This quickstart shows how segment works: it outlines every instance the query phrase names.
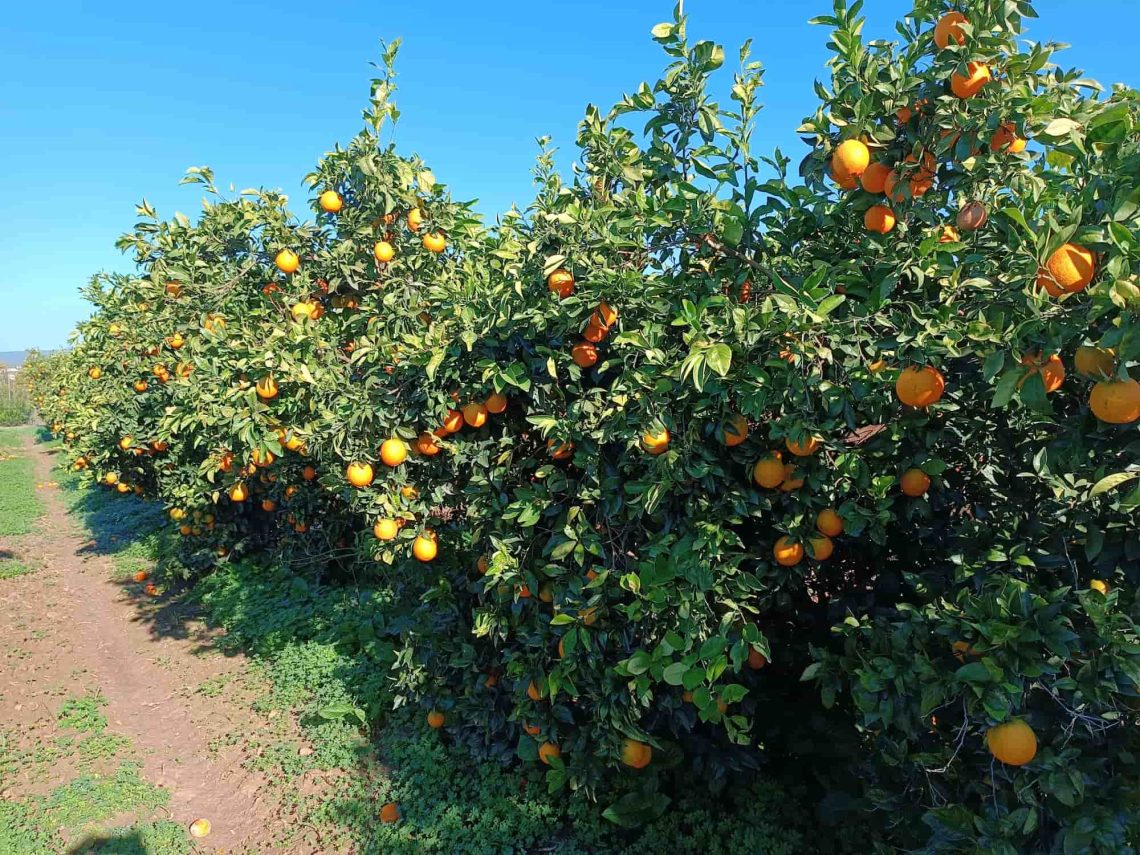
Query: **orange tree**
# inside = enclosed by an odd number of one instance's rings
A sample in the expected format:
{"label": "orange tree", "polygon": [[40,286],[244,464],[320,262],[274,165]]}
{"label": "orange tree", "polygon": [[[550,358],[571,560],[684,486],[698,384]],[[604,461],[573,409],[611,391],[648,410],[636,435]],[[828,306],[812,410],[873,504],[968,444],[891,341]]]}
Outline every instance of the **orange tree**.
{"label": "orange tree", "polygon": [[877,816],[886,842],[905,847],[1119,851],[1136,843],[1137,561],[1137,303],[1140,97],[1120,86],[1110,94],[1050,65],[1050,48],[1015,44],[1028,3],[920,3],[898,28],[902,43],[862,42],[858,9],[838,1],[831,15],[832,81],[799,131],[812,147],[793,181],[786,156],[754,153],[761,70],[742,49],[726,107],[709,98],[709,79],[725,62],[720,46],[688,40],[682,17],[653,29],[670,62],[662,78],[581,122],[573,179],[559,177],[544,144],[535,203],[487,228],[420,163],[383,142],[384,123],[395,118],[391,48],[357,138],[326,156],[310,176],[316,222],[298,223],[276,192],[217,197],[208,169],[190,171],[212,196],[199,221],[159,221],[149,207],[122,246],[135,254],[137,275],[99,278],[86,293],[98,309],[71,351],[32,370],[38,406],[92,478],[163,501],[184,536],[184,563],[197,572],[241,554],[272,551],[303,574],[383,588],[388,608],[335,628],[336,638],[363,663],[372,716],[407,703],[479,754],[545,763],[549,782],[620,797],[607,814],[624,825],[661,811],[692,771],[718,787],[761,770],[797,781],[829,821]]}

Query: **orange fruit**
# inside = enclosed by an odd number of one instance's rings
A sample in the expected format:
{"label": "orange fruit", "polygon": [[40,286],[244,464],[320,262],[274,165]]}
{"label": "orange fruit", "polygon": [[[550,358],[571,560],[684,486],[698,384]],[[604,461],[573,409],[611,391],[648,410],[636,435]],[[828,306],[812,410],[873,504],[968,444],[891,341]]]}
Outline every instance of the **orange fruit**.
{"label": "orange fruit", "polygon": [[540,687],[533,681],[528,683],[527,692],[527,696],[533,701],[539,701],[542,696]]}
{"label": "orange fruit", "polygon": [[865,191],[876,194],[883,193],[886,181],[892,170],[883,163],[877,161],[869,164],[859,177],[860,184]]}
{"label": "orange fruit", "polygon": [[1114,349],[1094,346],[1082,345],[1076,349],[1074,357],[1074,365],[1078,373],[1088,378],[1107,378],[1112,376],[1116,369],[1117,362]]}
{"label": "orange fruit", "polygon": [[264,512],[272,512],[276,510],[276,502],[271,499],[266,499],[261,502],[261,507]]}
{"label": "orange fruit", "polygon": [[575,280],[573,274],[563,268],[558,268],[550,273],[547,277],[546,282],[547,287],[550,292],[556,294],[562,299],[569,297],[574,292]]}
{"label": "orange fruit", "polygon": [[957,230],[954,226],[944,225],[939,236],[939,243],[944,243],[960,242],[961,238]]}
{"label": "orange fruit", "polygon": [[641,439],[642,448],[650,454],[655,456],[664,453],[668,448],[670,441],[670,434],[668,430],[664,428],[659,432],[655,433],[651,431],[645,432]]}
{"label": "orange fruit", "polygon": [[168,282],[163,289],[166,296],[176,299],[181,295],[183,289],[181,284],[176,282]]}
{"label": "orange fruit", "polygon": [[1092,252],[1077,244],[1066,243],[1053,252],[1047,260],[1044,269],[1046,278],[1065,292],[1073,293],[1084,289],[1092,281],[1096,271],[1095,257]]}
{"label": "orange fruit", "polygon": [[411,231],[418,232],[422,226],[424,221],[424,213],[418,208],[412,208],[409,212],[406,218],[407,225]]}
{"label": "orange fruit", "polygon": [[794,465],[789,463],[784,465],[783,478],[779,486],[781,491],[788,492],[801,488],[805,481],[803,474]]}
{"label": "orange fruit", "polygon": [[444,436],[456,433],[461,430],[464,424],[464,418],[463,413],[458,410],[449,410],[441,426],[436,432],[437,435]]}
{"label": "orange fruit", "polygon": [[476,568],[481,575],[486,573],[489,568],[489,561],[486,555],[480,555],[476,563]]}
{"label": "orange fruit", "polygon": [[1005,122],[997,129],[990,139],[989,146],[991,152],[997,152],[1020,153],[1024,151],[1027,145],[1027,140],[1017,135],[1015,125],[1011,122]]}
{"label": "orange fruit", "polygon": [[423,432],[418,437],[414,445],[415,451],[421,455],[430,457],[438,454],[442,450],[435,435],[428,432]]}
{"label": "orange fruit", "polygon": [[924,471],[915,467],[907,470],[902,476],[900,480],[900,488],[904,495],[911,497],[921,497],[926,493],[931,485],[931,479]]}
{"label": "orange fruit", "polygon": [[956,227],[965,232],[973,231],[982,228],[988,220],[988,211],[982,202],[976,200],[965,203],[956,216]]}
{"label": "orange fruit", "polygon": [[646,743],[627,738],[623,743],[621,754],[621,762],[625,765],[635,769],[641,769],[648,765],[652,758],[652,748]]}
{"label": "orange fruit", "polygon": [[747,438],[749,431],[747,419],[742,414],[734,414],[722,425],[721,432],[724,444],[729,447],[734,447],[743,443]]}
{"label": "orange fruit", "polygon": [[857,188],[858,184],[858,179],[854,176],[841,172],[837,172],[830,166],[828,171],[830,176],[841,189],[846,190],[853,190]]}
{"label": "orange fruit", "polygon": [[231,501],[238,503],[244,502],[248,496],[248,492],[244,484],[239,482],[231,487],[228,494]]}
{"label": "orange fruit", "polygon": [[389,438],[382,443],[380,450],[381,459],[384,464],[390,467],[395,467],[401,465],[405,460],[407,456],[407,449],[403,440],[396,438]]}
{"label": "orange fruit", "polygon": [[969,61],[966,67],[966,74],[954,73],[951,78],[950,87],[954,95],[962,99],[969,99],[975,96],[992,78],[992,74],[988,65],[980,61]]}
{"label": "orange fruit", "polygon": [[819,532],[829,537],[835,537],[843,533],[844,527],[844,521],[834,509],[828,508],[820,512],[816,521],[816,527]]}
{"label": "orange fruit", "polygon": [[353,487],[362,488],[368,487],[372,482],[374,477],[373,467],[367,463],[358,461],[349,464],[346,470],[346,478]]}
{"label": "orange fruit", "polygon": [[400,492],[402,497],[410,501],[418,497],[418,491],[413,485],[405,485],[401,487]]}
{"label": "orange fruit", "polygon": [[1105,596],[1107,596],[1110,590],[1110,587],[1106,581],[1099,579],[1092,579],[1089,584],[1089,588],[1096,591]]}
{"label": "orange fruit", "polygon": [[831,168],[834,175],[854,178],[860,176],[867,168],[870,162],[870,153],[866,144],[859,140],[851,139],[843,141],[835,150],[831,159]]}
{"label": "orange fruit", "polygon": [[321,209],[328,213],[337,213],[342,209],[343,201],[340,195],[335,190],[327,190],[320,194],[318,201]]}
{"label": "orange fruit", "polygon": [[393,540],[398,535],[399,527],[395,519],[379,519],[374,525],[374,535],[378,540],[385,541]]}
{"label": "orange fruit", "polygon": [[207,837],[211,830],[211,824],[209,820],[204,818],[199,818],[192,822],[189,827],[189,831],[192,837],[199,838]]}
{"label": "orange fruit", "polygon": [[585,340],[594,343],[598,343],[604,340],[608,332],[608,328],[602,325],[598,320],[598,316],[594,313],[591,317],[585,329],[582,334]]}
{"label": "orange fruit", "polygon": [[560,750],[558,746],[550,742],[546,742],[539,746],[538,753],[539,759],[546,765],[551,765],[551,759],[560,757]]}
{"label": "orange fruit", "polygon": [[864,225],[867,230],[881,234],[889,233],[894,227],[896,223],[895,213],[889,207],[882,205],[876,205],[867,209],[864,215]]}
{"label": "orange fruit", "polygon": [[531,736],[537,736],[541,731],[541,727],[534,725],[524,724],[523,728],[526,733]]}
{"label": "orange fruit", "polygon": [[275,264],[281,271],[287,274],[291,274],[298,269],[300,261],[299,257],[292,249],[283,249],[275,256]]}
{"label": "orange fruit", "polygon": [[270,400],[274,398],[278,395],[279,390],[275,380],[272,376],[266,376],[257,382],[256,387],[256,393],[258,397],[264,400]]}
{"label": "orange fruit", "polygon": [[572,359],[577,366],[584,368],[592,367],[597,361],[598,357],[597,351],[593,343],[585,341],[576,344],[572,347],[571,352]]}
{"label": "orange fruit", "polygon": [[413,543],[413,554],[416,559],[422,562],[430,562],[438,555],[438,542],[436,534],[430,530],[426,530],[416,537]]}
{"label": "orange fruit", "polygon": [[504,394],[495,392],[491,394],[485,401],[483,405],[488,413],[495,414],[501,414],[506,410],[508,403],[508,399]]}
{"label": "orange fruit", "polygon": [[315,480],[317,473],[315,467],[308,465],[302,471],[302,478],[307,481],[311,481]]}
{"label": "orange fruit", "polygon": [[88,371],[88,376],[92,379],[97,380],[101,378],[102,374],[102,370],[97,366],[93,366]]}
{"label": "orange fruit", "polygon": [[435,710],[430,710],[426,719],[429,726],[433,729],[437,729],[442,728],[445,722],[445,717],[442,712]]}
{"label": "orange fruit", "polygon": [[749,645],[747,663],[748,667],[753,670],[760,670],[768,664],[768,661],[764,655]]}
{"label": "orange fruit", "polygon": [[1040,372],[1044,383],[1046,393],[1052,393],[1061,387],[1065,378],[1065,369],[1063,363],[1058,355],[1054,354],[1042,361],[1040,353],[1025,355],[1020,362],[1025,365],[1031,368],[1018,383],[1018,389],[1034,374]]}
{"label": "orange fruit", "polygon": [[945,387],[944,378],[940,371],[932,366],[908,366],[898,376],[895,387],[897,396],[904,405],[919,408],[923,408],[935,403],[942,397]]}
{"label": "orange fruit", "polygon": [[1015,766],[1025,765],[1033,759],[1037,751],[1037,741],[1035,733],[1031,727],[1019,718],[990,728],[986,732],[986,744],[991,754],[1002,763]]}
{"label": "orange fruit", "polygon": [[758,461],[753,468],[753,478],[756,484],[767,489],[773,489],[779,487],[785,479],[784,465],[778,452],[774,452],[773,454]]}
{"label": "orange fruit", "polygon": [[1096,417],[1103,422],[1111,424],[1130,424],[1140,418],[1140,383],[1133,379],[1125,380],[1101,380],[1094,385],[1089,400],[1091,410]]}
{"label": "orange fruit", "polygon": [[804,549],[802,545],[794,542],[787,536],[783,536],[776,541],[773,550],[773,555],[777,563],[782,566],[793,566],[799,563],[804,557]]}
{"label": "orange fruit", "polygon": [[488,411],[484,404],[474,402],[470,402],[463,406],[461,410],[464,422],[469,426],[476,428],[480,428],[486,423]]}
{"label": "orange fruit", "polygon": [[392,244],[386,241],[380,241],[375,243],[374,248],[374,257],[377,262],[382,263],[388,263],[395,257],[395,249]]}
{"label": "orange fruit", "polygon": [[808,436],[804,441],[794,441],[790,437],[786,438],[785,443],[788,450],[795,456],[804,457],[812,455],[819,449],[821,442],[820,438],[815,436]]}
{"label": "orange fruit", "polygon": [[139,583],[146,582],[149,577],[149,573],[145,570],[141,570],[136,572],[133,577],[134,581]]}
{"label": "orange fruit", "polygon": [[397,822],[399,818],[399,812],[398,805],[392,801],[382,806],[380,812],[380,819],[382,823],[388,824]]}
{"label": "orange fruit", "polygon": [[267,451],[263,452],[259,449],[255,449],[251,454],[251,461],[255,467],[262,468],[266,467],[272,464],[276,459],[272,452]]}
{"label": "orange fruit", "polygon": [[423,247],[429,251],[438,254],[443,252],[446,248],[446,240],[443,234],[439,231],[435,231],[424,236],[422,240]]}
{"label": "orange fruit", "polygon": [[550,439],[547,442],[548,452],[553,459],[558,460],[563,460],[572,456],[574,447],[573,443],[569,442],[556,444],[556,440]]}
{"label": "orange fruit", "polygon": [[118,444],[121,450],[126,450],[133,446],[133,437],[128,435],[121,438]]}
{"label": "orange fruit", "polygon": [[829,536],[810,537],[809,542],[811,557],[818,561],[822,561],[827,560],[833,553],[834,549],[834,545]]}
{"label": "orange fruit", "polygon": [[962,28],[961,24],[968,24],[968,19],[961,12],[951,11],[942,16],[936,24],[933,33],[933,40],[939,50],[945,49],[952,39],[957,45],[963,45],[965,41],[965,33]]}

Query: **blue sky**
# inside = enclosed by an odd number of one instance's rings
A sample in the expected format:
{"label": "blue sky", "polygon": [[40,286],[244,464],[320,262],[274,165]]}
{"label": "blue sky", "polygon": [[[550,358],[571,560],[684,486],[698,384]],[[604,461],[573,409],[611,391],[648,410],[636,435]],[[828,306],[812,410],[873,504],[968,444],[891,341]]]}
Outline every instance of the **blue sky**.
{"label": "blue sky", "polygon": [[[5,179],[0,209],[0,351],[61,345],[74,323],[89,313],[75,290],[99,269],[129,270],[113,241],[134,223],[134,204],[144,196],[165,216],[198,211],[199,191],[177,183],[187,166],[213,166],[220,187],[279,186],[303,209],[302,177],[331,145],[356,133],[379,40],[401,37],[398,145],[421,154],[460,199],[477,199],[487,216],[530,198],[535,138],[548,133],[569,157],[577,122],[587,102],[607,106],[641,81],[655,79],[664,59],[648,34],[653,24],[670,18],[672,3],[646,0],[571,0],[468,2],[213,2],[140,5],[135,11],[109,11],[117,4],[64,2],[9,4],[0,34],[0,157]],[[824,76],[826,28],[807,25],[808,17],[830,11],[829,0],[687,0],[691,37],[721,41],[733,66],[738,44],[748,37],[767,70],[760,141],[765,149],[779,145],[797,161],[804,151],[793,130],[814,105],[812,79]],[[1119,79],[1138,86],[1133,44],[1140,20],[1140,0],[1040,0],[1026,37],[1070,43],[1060,62],[1082,68],[1106,85]],[[900,0],[866,0],[866,37],[892,37],[892,22],[911,7]]]}

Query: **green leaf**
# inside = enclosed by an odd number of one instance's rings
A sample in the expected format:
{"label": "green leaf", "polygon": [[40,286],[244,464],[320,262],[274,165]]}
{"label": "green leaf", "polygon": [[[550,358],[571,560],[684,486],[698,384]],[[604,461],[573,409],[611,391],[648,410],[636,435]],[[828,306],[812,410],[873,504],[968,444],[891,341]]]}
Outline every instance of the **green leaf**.
{"label": "green leaf", "polygon": [[709,348],[706,354],[706,362],[719,376],[724,377],[728,374],[732,361],[732,351],[729,345],[722,343],[718,343]]}
{"label": "green leaf", "polygon": [[646,793],[634,792],[622,797],[605,809],[603,817],[614,824],[624,828],[637,828],[652,820],[661,816],[670,803],[669,797],[661,793],[651,792]]}
{"label": "green leaf", "polygon": [[1107,492],[1133,479],[1140,477],[1140,472],[1120,472],[1105,477],[1099,480],[1089,491],[1088,498],[1092,498]]}

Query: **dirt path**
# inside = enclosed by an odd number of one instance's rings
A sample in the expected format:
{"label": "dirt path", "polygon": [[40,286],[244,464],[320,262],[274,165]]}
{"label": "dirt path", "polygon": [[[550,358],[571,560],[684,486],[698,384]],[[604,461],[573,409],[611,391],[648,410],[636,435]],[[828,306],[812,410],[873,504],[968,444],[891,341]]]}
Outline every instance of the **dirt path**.
{"label": "dirt path", "polygon": [[[61,698],[97,689],[105,697],[108,731],[129,738],[142,762],[143,777],[170,792],[169,815],[184,828],[197,817],[209,817],[214,830],[200,845],[225,852],[244,847],[261,852],[258,841],[272,840],[275,806],[263,778],[242,768],[244,737],[267,727],[267,723],[244,704],[235,704],[224,691],[211,696],[196,691],[205,681],[238,677],[247,664],[241,657],[225,657],[208,644],[208,631],[173,608],[164,613],[161,602],[142,605],[136,600],[137,588],[113,580],[112,558],[93,551],[87,535],[70,515],[57,489],[42,490],[45,512],[35,532],[18,539],[23,558],[38,566],[37,572],[6,580],[0,588],[0,651],[6,651],[1,668],[0,721],[9,729],[33,729],[50,739]],[[24,450],[35,459],[37,481],[50,482],[54,456],[29,435]],[[58,782],[26,782],[32,792]]]}

